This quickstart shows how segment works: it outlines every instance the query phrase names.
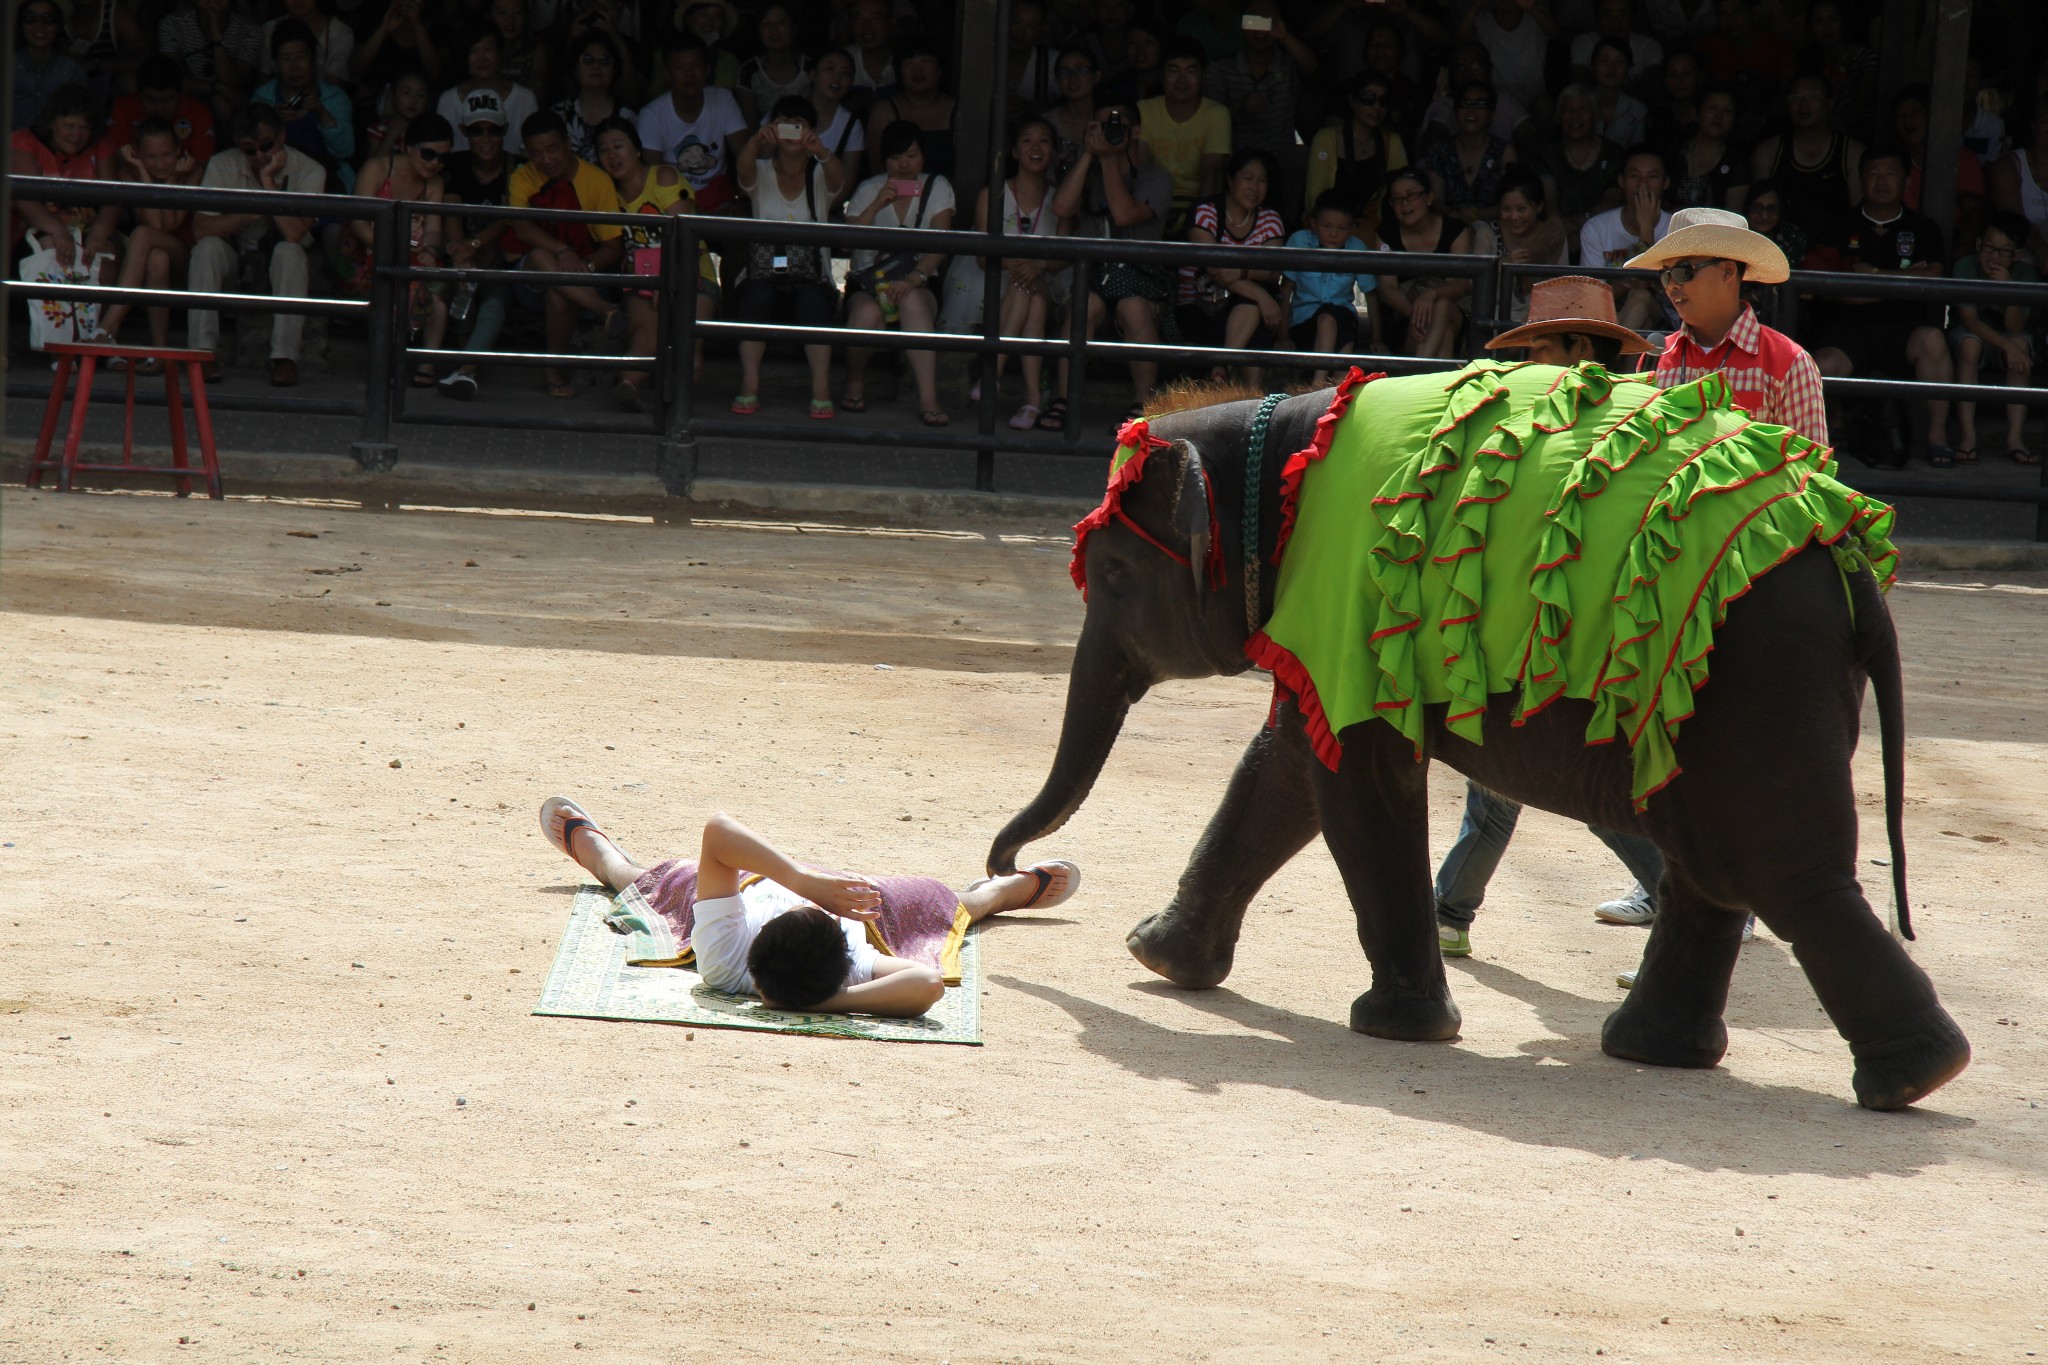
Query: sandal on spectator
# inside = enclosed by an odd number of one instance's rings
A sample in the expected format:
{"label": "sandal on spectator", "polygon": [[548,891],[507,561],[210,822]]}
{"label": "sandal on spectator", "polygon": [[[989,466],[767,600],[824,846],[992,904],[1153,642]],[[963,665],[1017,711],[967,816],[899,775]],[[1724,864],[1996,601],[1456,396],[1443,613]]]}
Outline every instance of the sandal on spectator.
{"label": "sandal on spectator", "polygon": [[630,412],[642,412],[642,402],[640,385],[631,379],[622,377],[613,387],[613,400],[620,409]]}
{"label": "sandal on spectator", "polygon": [[730,405],[730,410],[734,415],[750,416],[758,413],[760,409],[760,402],[758,396],[752,395],[742,395],[734,397]]}
{"label": "sandal on spectator", "polygon": [[548,397],[556,399],[571,399],[576,397],[576,388],[574,383],[566,382],[551,382],[547,384],[546,390]]}
{"label": "sandal on spectator", "polygon": [[1952,452],[1958,465],[1972,465],[1978,463],[1979,453],[1975,446],[1953,448]]}
{"label": "sandal on spectator", "polygon": [[809,412],[809,417],[814,420],[833,420],[836,414],[832,400],[815,398],[810,401]]}
{"label": "sandal on spectator", "polygon": [[1066,406],[1064,400],[1055,398],[1035,423],[1037,429],[1055,432],[1063,431],[1065,426]]}
{"label": "sandal on spectator", "polygon": [[478,387],[476,378],[458,369],[440,380],[437,386],[440,396],[461,401],[467,401],[475,397]]}
{"label": "sandal on spectator", "polygon": [[161,360],[153,356],[143,358],[135,365],[135,371],[138,376],[147,377],[154,377],[160,375],[163,371],[163,364]]}
{"label": "sandal on spectator", "polygon": [[1946,446],[1938,445],[1930,445],[1927,450],[1927,457],[1931,466],[1938,468],[1950,468],[1955,466],[1957,462],[1955,453]]}
{"label": "sandal on spectator", "polygon": [[949,415],[943,411],[934,409],[922,411],[919,415],[922,422],[929,427],[943,427],[949,425],[950,421]]}
{"label": "sandal on spectator", "polygon": [[2025,466],[2038,466],[2041,462],[2041,457],[2024,448],[2016,447],[2007,450],[2008,458],[2014,463]]}
{"label": "sandal on spectator", "polygon": [[1041,409],[1036,404],[1027,402],[1008,420],[1008,427],[1018,430],[1031,430],[1037,425]]}
{"label": "sandal on spectator", "polygon": [[867,409],[867,405],[864,395],[845,394],[839,401],[839,408],[849,413],[864,413]]}
{"label": "sandal on spectator", "polygon": [[412,388],[423,389],[434,388],[437,384],[437,380],[430,365],[424,365],[414,372],[410,382]]}

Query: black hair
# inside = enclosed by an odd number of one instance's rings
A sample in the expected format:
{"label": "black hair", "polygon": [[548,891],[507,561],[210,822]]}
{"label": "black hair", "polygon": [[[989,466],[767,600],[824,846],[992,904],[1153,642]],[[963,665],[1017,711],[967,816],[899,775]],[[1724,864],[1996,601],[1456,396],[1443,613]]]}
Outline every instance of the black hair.
{"label": "black hair", "polygon": [[1173,39],[1167,43],[1162,56],[1162,67],[1176,60],[1191,59],[1206,67],[1208,60],[1206,48],[1198,39],[1182,36]]}
{"label": "black hair", "polygon": [[238,143],[245,138],[260,139],[266,129],[283,132],[283,122],[276,108],[269,103],[253,102],[236,110],[229,123],[227,131],[228,140]]}
{"label": "black hair", "polygon": [[1785,211],[1784,193],[1781,185],[1774,177],[1757,177],[1749,183],[1744,200],[1745,210],[1759,198],[1766,194],[1775,194],[1779,196],[1781,213]]}
{"label": "black hair", "polygon": [[897,119],[886,125],[881,132],[878,143],[879,154],[883,161],[903,155],[913,147],[920,147],[924,130],[913,121],[906,119]]}
{"label": "black hair", "polygon": [[851,969],[851,951],[838,919],[815,905],[785,911],[764,924],[748,950],[748,967],[764,1004],[787,1012],[813,1009],[843,988]]}
{"label": "black hair", "polygon": [[1489,82],[1477,80],[1468,80],[1460,84],[1455,92],[1456,100],[1461,102],[1468,93],[1476,90],[1484,94],[1489,109],[1498,108],[1498,94],[1494,86]]}
{"label": "black hair", "polygon": [[1060,64],[1070,57],[1077,56],[1086,59],[1091,73],[1100,73],[1100,64],[1093,52],[1086,47],[1068,43],[1057,51],[1054,63],[1055,74]]}
{"label": "black hair", "polygon": [[1239,174],[1250,165],[1256,162],[1264,168],[1268,179],[1267,198],[1262,200],[1258,208],[1268,207],[1272,194],[1277,187],[1278,169],[1275,159],[1271,154],[1257,147],[1244,146],[1235,150],[1226,165],[1222,188],[1211,201],[1217,206],[1220,218],[1223,203],[1229,197],[1229,188]]}
{"label": "black hair", "polygon": [[709,64],[710,56],[708,45],[686,29],[682,34],[669,43],[663,56],[664,64],[672,62],[677,56],[694,51]]}
{"label": "black hair", "polygon": [[603,46],[611,58],[613,71],[612,84],[616,85],[625,66],[624,58],[620,45],[610,34],[599,28],[585,29],[568,50],[579,60],[583,52],[593,46]]}
{"label": "black hair", "polygon": [[1347,217],[1356,218],[1357,211],[1349,196],[1332,187],[1321,192],[1315,201],[1310,215],[1312,219],[1327,211],[1343,212]]}
{"label": "black hair", "polygon": [[414,146],[424,143],[442,141],[452,142],[454,138],[453,128],[446,118],[435,111],[429,110],[411,119],[406,126],[405,139],[407,145]]}
{"label": "black hair", "polygon": [[[55,0],[42,0],[55,10],[59,37],[52,49],[58,51],[68,51],[70,44],[66,7]],[[26,0],[17,7],[14,28],[15,50],[19,51],[26,46],[24,18],[29,7],[36,0]]]}
{"label": "black hair", "polygon": [[1670,173],[1670,164],[1663,150],[1651,143],[1637,143],[1626,149],[1617,164],[1616,177],[1618,181],[1625,172],[1630,161],[1639,157],[1651,157],[1657,161],[1661,170],[1668,178]]}
{"label": "black hair", "polygon": [[1600,36],[1589,54],[1588,69],[1603,49],[1612,48],[1624,58],[1626,71],[1633,68],[1635,63],[1634,54],[1629,45],[1618,39],[1608,36]]}
{"label": "black hair", "polygon": [[1508,167],[1501,176],[1498,191],[1501,198],[1512,192],[1520,192],[1536,209],[1541,218],[1548,204],[1542,179],[1537,173],[1525,166],[1518,163]]}
{"label": "black hair", "polygon": [[1368,70],[1359,73],[1350,79],[1345,88],[1346,103],[1357,101],[1370,88],[1376,86],[1386,93],[1388,103],[1392,102],[1393,88],[1390,80],[1387,76]]}
{"label": "black hair", "polygon": [[530,144],[536,138],[553,134],[568,138],[568,130],[565,121],[551,110],[541,109],[526,117],[522,122],[520,131],[523,142]]}
{"label": "black hair", "polygon": [[460,50],[466,65],[468,55],[480,42],[489,41],[496,45],[502,54],[504,46],[503,34],[494,23],[487,20],[469,26],[461,39]]}
{"label": "black hair", "polygon": [[174,126],[169,120],[152,115],[144,118],[135,125],[131,144],[139,148],[145,138],[155,136],[169,137],[175,142],[178,137]]}
{"label": "black hair", "polygon": [[900,69],[903,63],[916,58],[929,58],[938,64],[943,72],[945,65],[945,57],[934,43],[924,38],[920,37],[902,43],[896,50],[895,65]]}
{"label": "black hair", "polygon": [[1622,342],[1617,338],[1595,333],[1564,332],[1557,334],[1561,343],[1568,347],[1571,337],[1577,337],[1587,342],[1593,354],[1594,362],[1611,371],[1615,369],[1620,359]]}
{"label": "black hair", "polygon": [[100,129],[99,104],[86,85],[73,83],[58,87],[45,100],[35,119],[35,130],[47,145],[49,132],[58,119],[82,116],[89,120],[96,133]]}
{"label": "black hair", "polygon": [[1399,182],[1411,181],[1420,187],[1427,196],[1434,193],[1426,172],[1411,164],[1400,168],[1392,172],[1387,176],[1383,186],[1383,193],[1391,204],[1394,186]]}
{"label": "black hair", "polygon": [[1902,173],[1910,168],[1911,162],[1905,150],[1896,143],[1886,142],[1871,144],[1865,148],[1861,160],[1861,169],[1866,171],[1875,160],[1894,160],[1899,163]]}
{"label": "black hair", "polygon": [[[294,40],[305,44],[309,54],[317,54],[318,44],[309,26],[303,21],[294,16],[287,15],[276,22],[271,33],[268,46],[273,60],[284,45]],[[319,80],[319,73],[316,67],[314,79]]]}
{"label": "black hair", "polygon": [[183,90],[183,73],[177,59],[159,53],[143,60],[136,69],[136,87],[138,91],[148,91]]}
{"label": "black hair", "polygon": [[600,122],[589,130],[590,143],[594,148],[603,135],[609,132],[622,132],[637,150],[641,144],[636,124],[617,112]]}
{"label": "black hair", "polygon": [[1161,49],[1163,66],[1167,50],[1173,45],[1175,36],[1171,30],[1154,19],[1140,15],[1133,18],[1125,27],[1126,35],[1133,30],[1141,30],[1154,39]]}
{"label": "black hair", "polygon": [[2029,238],[2030,228],[2028,221],[2020,214],[2003,210],[1998,210],[1987,214],[1979,231],[1995,230],[2005,236],[2018,247],[2024,248]]}
{"label": "black hair", "polygon": [[769,122],[774,122],[789,119],[800,119],[817,129],[819,121],[815,104],[804,97],[791,95],[779,98],[771,108]]}

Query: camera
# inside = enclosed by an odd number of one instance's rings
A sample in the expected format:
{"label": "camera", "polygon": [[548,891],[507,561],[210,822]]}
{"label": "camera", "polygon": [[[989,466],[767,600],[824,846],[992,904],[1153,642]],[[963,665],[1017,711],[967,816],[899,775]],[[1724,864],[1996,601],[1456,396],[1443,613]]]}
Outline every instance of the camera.
{"label": "camera", "polygon": [[1128,130],[1120,110],[1111,110],[1104,120],[1102,126],[1103,139],[1109,146],[1116,147],[1122,146],[1128,138]]}

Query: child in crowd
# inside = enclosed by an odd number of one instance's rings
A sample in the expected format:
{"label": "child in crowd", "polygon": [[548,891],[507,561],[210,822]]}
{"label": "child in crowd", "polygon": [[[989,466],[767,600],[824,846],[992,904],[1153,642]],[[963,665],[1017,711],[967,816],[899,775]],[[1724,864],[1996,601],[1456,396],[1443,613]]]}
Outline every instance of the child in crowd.
{"label": "child in crowd", "polygon": [[[1354,301],[1354,290],[1375,299],[1371,307],[1373,350],[1378,351],[1377,279],[1373,274],[1292,270],[1284,272],[1292,287],[1290,338],[1294,349],[1325,354],[1350,354],[1355,349],[1359,317]],[[1344,193],[1332,188],[1319,194],[1310,218],[1311,226],[1294,231],[1285,246],[1365,252],[1369,247],[1354,234],[1355,218]],[[1318,368],[1311,381],[1317,388],[1333,382],[1331,370]]]}
{"label": "child in crowd", "polygon": [[1067,861],[1044,862],[1021,872],[976,882],[957,894],[935,879],[826,873],[800,865],[723,812],[705,822],[698,860],[673,859],[643,868],[620,850],[573,800],[551,796],[540,809],[544,837],[616,893],[634,886],[692,947],[705,984],[731,993],[758,995],[769,1007],[789,1011],[857,1012],[902,1017],[920,1016],[939,1002],[946,987],[937,967],[875,949],[867,925],[889,935],[929,939],[943,935],[963,913],[970,924],[1002,911],[1054,907],[1079,889],[1079,868]]}

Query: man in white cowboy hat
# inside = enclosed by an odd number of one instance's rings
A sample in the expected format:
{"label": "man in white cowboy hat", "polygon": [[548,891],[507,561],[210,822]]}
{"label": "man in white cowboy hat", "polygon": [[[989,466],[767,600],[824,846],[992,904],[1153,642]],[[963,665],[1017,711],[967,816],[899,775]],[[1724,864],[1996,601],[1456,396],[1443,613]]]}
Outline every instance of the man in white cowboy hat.
{"label": "man in white cowboy hat", "polygon": [[[1523,348],[1528,362],[1565,366],[1593,362],[1618,373],[1623,357],[1649,353],[1655,348],[1618,321],[1613,294],[1607,283],[1586,276],[1560,276],[1532,285],[1527,322],[1486,342],[1488,350]],[[1440,866],[1434,886],[1440,950],[1448,958],[1471,954],[1469,930],[1519,818],[1520,804],[1471,782],[1459,834]],[[1664,866],[1658,848],[1645,838],[1589,826],[1637,879],[1631,892],[1596,909],[1596,917],[1616,923],[1643,924],[1655,916],[1654,894]]]}
{"label": "man in white cowboy hat", "polygon": [[1773,241],[1749,229],[1742,214],[1711,208],[1688,208],[1673,214],[1669,232],[1646,251],[1625,262],[1629,268],[1655,270],[1683,325],[1669,336],[1656,370],[1656,384],[1668,389],[1719,371],[1727,381],[1734,404],[1761,420],[1785,426],[1824,444],[1829,436],[1820,372],[1813,358],[1793,340],[1761,324],[1741,293],[1743,283],[1776,284],[1789,279],[1787,259]]}

